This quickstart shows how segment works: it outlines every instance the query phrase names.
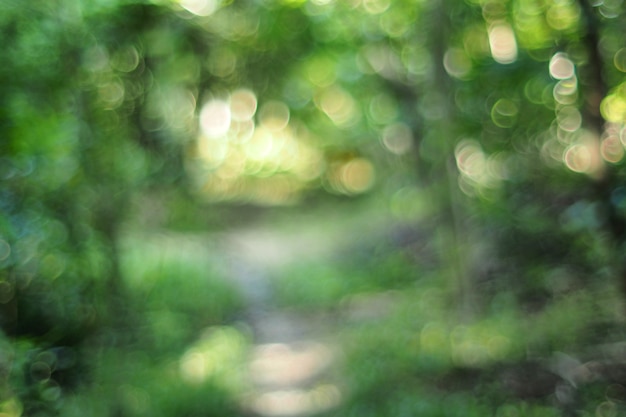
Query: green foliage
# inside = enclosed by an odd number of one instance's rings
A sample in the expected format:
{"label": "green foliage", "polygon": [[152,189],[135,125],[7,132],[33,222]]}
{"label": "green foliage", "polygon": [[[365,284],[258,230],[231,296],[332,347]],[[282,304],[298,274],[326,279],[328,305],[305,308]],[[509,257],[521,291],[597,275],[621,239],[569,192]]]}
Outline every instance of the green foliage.
{"label": "green foliage", "polygon": [[[331,306],[339,317],[338,325],[344,350],[344,380],[349,396],[339,410],[328,415],[338,415],[375,410],[373,415],[399,412],[405,407],[423,410],[428,415],[456,415],[465,411],[478,415],[486,409],[496,410],[499,416],[514,412],[520,415],[559,415],[559,411],[548,403],[549,390],[530,402],[522,401],[517,392],[505,384],[506,378],[521,378],[525,371],[527,356],[545,358],[556,352],[575,352],[584,350],[594,327],[612,319],[610,295],[597,298],[589,292],[583,291],[554,300],[544,310],[523,314],[512,298],[502,301],[492,313],[474,320],[460,319],[449,304],[451,294],[438,284],[424,280],[411,290],[406,289],[388,294],[392,300],[382,312],[371,302],[369,315],[362,317],[351,315],[353,296]],[[580,387],[584,404],[597,406],[603,400],[593,394],[594,386]],[[529,387],[539,382],[527,381]],[[608,388],[602,384],[602,391]]]}
{"label": "green foliage", "polygon": [[[225,219],[187,201],[190,196],[267,204],[292,204],[312,190],[314,199],[372,192],[398,219],[433,223],[427,254],[415,245],[373,244],[371,249],[348,249],[335,260],[297,263],[281,271],[273,283],[279,305],[305,309],[348,309],[372,295],[402,296],[396,310],[376,322],[357,325],[346,330],[348,378],[353,389],[346,415],[554,415],[554,409],[524,403],[484,404],[463,393],[431,394],[421,377],[444,374],[456,367],[486,368],[521,359],[527,349],[545,356],[556,350],[579,350],[589,341],[588,328],[614,321],[620,297],[611,292],[624,287],[626,216],[623,202],[626,51],[623,46],[624,4],[619,2],[509,0],[505,2],[318,1],[208,2],[123,0],[0,2],[0,134],[0,323],[10,359],[0,358],[0,411],[1,415],[236,415],[231,399],[237,390],[221,374],[190,388],[163,359],[181,357],[203,328],[226,324],[243,309],[243,301],[209,254],[214,248],[196,240],[188,246],[134,232],[144,226],[197,231]],[[205,103],[215,99],[227,106],[229,137],[207,137]],[[220,343],[237,349],[224,363],[241,362],[244,340],[226,331],[203,345],[209,358]],[[244,87],[254,99],[249,120],[232,114],[232,92]],[[600,415],[616,414],[616,408],[607,402],[586,411]],[[476,317],[456,319],[472,301],[478,304]],[[271,110],[281,109],[281,128]],[[590,388],[589,398],[601,398]]]}
{"label": "green foliage", "polygon": [[[238,370],[245,356],[247,340],[245,335],[237,329],[224,327],[207,329],[207,337],[198,341],[186,353],[180,352],[178,357],[161,360],[149,355],[149,351],[107,350],[98,357],[98,363],[94,365],[94,379],[98,383],[91,387],[83,387],[77,395],[67,398],[62,408],[63,415],[73,416],[84,415],[85,410],[89,410],[92,416],[106,416],[112,413],[122,413],[129,416],[160,416],[183,415],[194,416],[217,415],[238,415],[237,406],[233,399],[244,385]],[[204,373],[198,374],[202,367],[184,365],[190,360],[196,359],[194,355],[205,355],[205,366]],[[197,372],[190,375],[191,370]]]}
{"label": "green foliage", "polygon": [[392,289],[403,288],[416,282],[416,265],[404,254],[400,252],[396,253],[382,250],[377,254],[367,250],[362,253],[353,253],[347,254],[345,259],[341,259],[335,262],[324,262],[298,263],[281,271],[273,282],[274,292],[279,305],[308,309],[323,308],[329,308],[348,295],[357,293],[382,291]]}
{"label": "green foliage", "polygon": [[144,237],[133,236],[125,240],[122,262],[122,267],[130,292],[130,301],[140,309],[149,328],[147,337],[154,342],[154,347],[165,352],[176,351],[192,341],[196,334],[203,328],[232,320],[243,309],[243,301],[238,291],[216,266],[212,264],[210,251],[205,242],[191,241],[182,238],[177,242],[174,236],[171,241],[165,238],[149,240]]}
{"label": "green foliage", "polygon": [[345,276],[331,266],[315,263],[310,265],[305,265],[292,268],[283,273],[284,275],[276,280],[274,285],[276,297],[281,305],[288,305],[313,308],[328,307],[335,303],[350,292],[349,285]]}

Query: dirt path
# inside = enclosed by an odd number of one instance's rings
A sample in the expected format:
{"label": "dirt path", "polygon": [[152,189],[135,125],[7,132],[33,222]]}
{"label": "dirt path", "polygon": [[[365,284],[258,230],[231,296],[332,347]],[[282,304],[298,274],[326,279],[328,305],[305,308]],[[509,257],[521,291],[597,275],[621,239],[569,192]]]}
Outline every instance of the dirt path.
{"label": "dirt path", "polygon": [[331,249],[323,237],[315,234],[309,235],[283,234],[274,231],[258,229],[230,232],[224,236],[225,251],[228,255],[230,274],[248,301],[247,318],[254,332],[254,344],[247,365],[247,370],[252,389],[242,401],[245,408],[255,415],[267,417],[303,417],[337,406],[341,401],[342,394],[332,370],[336,366],[339,350],[333,341],[332,332],[322,317],[298,314],[292,311],[278,309],[272,304],[271,283],[272,274],[295,260],[307,258],[323,258]]}

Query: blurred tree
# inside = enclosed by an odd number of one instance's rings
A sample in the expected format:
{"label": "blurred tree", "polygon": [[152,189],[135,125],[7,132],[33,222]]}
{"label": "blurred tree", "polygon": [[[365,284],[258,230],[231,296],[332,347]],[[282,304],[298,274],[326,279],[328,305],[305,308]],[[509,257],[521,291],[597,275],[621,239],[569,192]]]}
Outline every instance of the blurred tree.
{"label": "blurred tree", "polygon": [[[0,3],[0,32],[6,46],[1,53],[1,121],[3,141],[0,145],[2,164],[0,240],[2,269],[0,277],[3,293],[0,303],[3,333],[16,341],[12,376],[13,392],[2,392],[0,402],[19,394],[27,415],[54,410],[59,404],[45,392],[49,375],[33,375],[32,366],[44,353],[61,363],[55,352],[66,352],[77,357],[85,340],[96,333],[104,345],[124,344],[132,339],[137,321],[136,307],[129,304],[119,265],[119,233],[133,198],[143,189],[184,187],[183,156],[195,99],[186,89],[194,76],[183,61],[203,52],[191,49],[196,33],[172,14],[169,8],[146,4],[96,4],[62,1],[53,6],[35,2],[27,6],[13,2]],[[54,373],[54,382],[68,387],[87,376],[82,365],[87,359],[81,357],[67,361],[66,373]],[[185,36],[170,36],[182,44],[161,45],[161,41],[171,33],[189,31]],[[43,353],[22,356],[25,345]]]}

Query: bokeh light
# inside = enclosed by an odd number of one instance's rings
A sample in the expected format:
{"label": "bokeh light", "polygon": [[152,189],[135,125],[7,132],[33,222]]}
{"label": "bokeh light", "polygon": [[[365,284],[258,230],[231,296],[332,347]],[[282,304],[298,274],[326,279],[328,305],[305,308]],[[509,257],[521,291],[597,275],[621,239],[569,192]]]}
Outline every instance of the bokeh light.
{"label": "bokeh light", "polygon": [[626,83],[624,83],[610,92],[601,102],[600,110],[602,115],[608,122],[619,123],[626,123]]}
{"label": "bokeh light", "polygon": [[354,124],[358,119],[359,114],[356,102],[348,92],[337,86],[332,86],[321,93],[315,100],[318,107],[331,119],[333,123],[339,127],[348,127]]}
{"label": "bokeh light", "polygon": [[576,27],[580,22],[581,12],[578,4],[574,1],[569,0],[567,1],[555,1],[550,6],[546,14],[546,21],[553,29],[561,31],[570,31]]}
{"label": "bokeh light", "polygon": [[493,106],[491,112],[491,118],[495,125],[499,127],[506,128],[513,127],[517,119],[518,110],[518,106],[514,101],[507,99],[499,99]]}
{"label": "bokeh light", "polygon": [[102,104],[103,108],[111,110],[119,107],[122,103],[124,99],[125,90],[124,86],[120,81],[116,80],[111,80],[113,81],[106,82],[99,85],[98,92],[99,97]]}
{"label": "bokeh light", "polygon": [[553,96],[556,102],[563,105],[570,105],[575,103],[578,97],[578,81],[576,77],[570,77],[572,78],[565,79],[558,81],[554,87],[553,92]]}
{"label": "bokeh light", "polygon": [[251,120],[255,115],[257,108],[257,97],[251,90],[245,89],[241,89],[233,92],[230,97],[230,106],[232,118],[235,121],[241,122]]}
{"label": "bokeh light", "polygon": [[626,72],[626,47],[620,49],[614,54],[613,61],[614,65],[618,70],[622,72]]}
{"label": "bokeh light", "polygon": [[162,118],[165,122],[167,127],[182,134],[181,136],[186,137],[192,134],[196,131],[196,120],[195,116],[196,104],[196,99],[192,92],[181,88],[173,88],[162,92]]}
{"label": "bokeh light", "polygon": [[559,128],[565,131],[570,132],[575,132],[581,127],[582,123],[582,116],[580,112],[576,107],[572,106],[564,106],[556,110],[556,118]]}
{"label": "bokeh light", "polygon": [[509,64],[515,62],[517,58],[517,44],[514,33],[510,25],[500,22],[492,25],[489,29],[489,42],[492,56],[495,61],[502,64]]}
{"label": "bokeh light", "polygon": [[405,123],[396,123],[386,126],[384,129],[381,136],[381,140],[384,147],[391,152],[398,155],[403,155],[410,151],[413,147],[413,135],[411,129]]}
{"label": "bokeh light", "polygon": [[306,61],[306,63],[303,69],[305,77],[314,85],[320,87],[327,87],[334,83],[337,77],[335,66],[336,66],[335,61],[331,56],[320,52],[319,54]]}
{"label": "bokeh light", "polygon": [[115,70],[123,72],[130,72],[136,69],[140,62],[141,57],[138,51],[134,46],[131,45],[120,49],[116,51],[112,57],[111,61],[111,65]]}
{"label": "bokeh light", "polygon": [[227,386],[237,385],[241,383],[238,379],[243,377],[242,360],[245,356],[247,341],[245,335],[234,327],[220,326],[206,329],[201,338],[183,354],[179,361],[179,371],[184,381],[189,384],[194,385],[200,384],[210,379],[220,385]]}
{"label": "bokeh light", "polygon": [[24,407],[17,397],[9,397],[0,405],[0,409],[1,413],[7,417],[19,417],[23,415],[23,411]]}
{"label": "bokeh light", "polygon": [[464,139],[457,144],[455,151],[456,163],[461,175],[459,184],[463,192],[472,195],[473,193],[472,188],[492,188],[497,187],[500,182],[508,177],[506,169],[506,155],[495,153],[491,155],[486,155],[477,141],[470,139]]}
{"label": "bokeh light", "polygon": [[400,38],[406,34],[411,28],[415,18],[415,14],[400,7],[396,8],[390,8],[389,12],[382,14],[380,21],[381,27],[390,38]]}
{"label": "bokeh light", "polygon": [[[386,44],[373,43],[365,46],[360,49],[357,57],[357,65],[359,70],[365,74],[371,74],[376,73],[386,78],[394,79],[396,76],[403,71],[401,58]],[[423,66],[425,63],[421,63]]]}
{"label": "bokeh light", "polygon": [[620,141],[618,137],[614,136],[610,136],[602,140],[600,149],[602,157],[608,162],[613,163],[617,163],[621,161],[624,155],[624,148]]}
{"label": "bokeh light", "polygon": [[449,48],[444,55],[444,67],[448,74],[459,79],[463,79],[467,77],[472,68],[472,63],[470,59],[467,55],[464,49],[458,48]]}
{"label": "bokeh light", "polygon": [[272,417],[299,415],[305,415],[324,412],[336,407],[341,402],[341,393],[337,386],[330,384],[324,384],[308,390],[300,389],[280,390],[274,391],[263,394],[254,400],[250,406],[255,412],[263,416]]}
{"label": "bokeh light", "polygon": [[220,4],[220,0],[180,0],[180,5],[186,10],[195,15],[204,17],[212,15],[219,8]]}
{"label": "bokeh light", "polygon": [[296,121],[292,120],[289,107],[282,101],[271,100],[259,105],[256,94],[251,90],[243,88],[235,90],[224,99],[211,99],[203,107],[199,115],[200,134],[196,140],[188,168],[194,177],[202,194],[211,200],[229,200],[250,201],[263,204],[290,204],[297,200],[299,193],[323,173],[322,152],[309,143],[310,132]]}
{"label": "bokeh light", "polygon": [[352,157],[345,160],[336,161],[331,163],[326,173],[327,189],[334,193],[349,195],[353,195],[363,193],[367,191],[374,185],[375,179],[375,170],[374,166],[369,160],[359,157]]}
{"label": "bokeh light", "polygon": [[527,81],[524,86],[524,95],[531,103],[536,104],[544,105],[548,104],[547,99],[549,98],[550,102],[553,99],[552,94],[553,86],[540,77],[534,77]]}
{"label": "bokeh light", "polygon": [[563,156],[565,164],[569,169],[575,172],[582,173],[592,176],[597,176],[601,171],[603,167],[600,145],[599,141],[593,133],[584,130],[576,142],[567,148]]}
{"label": "bokeh light", "polygon": [[[473,24],[468,26],[465,30],[463,37],[463,48],[466,54],[473,59],[482,59],[485,57],[490,56],[490,52],[489,37],[486,29],[483,24]],[[466,59],[465,56],[462,61]]]}
{"label": "bokeh light", "polygon": [[610,163],[618,163],[623,159],[625,151],[620,134],[623,129],[621,129],[622,125],[618,124],[608,124],[605,128],[605,132],[601,140],[600,149],[601,154],[604,160]]}
{"label": "bokeh light", "polygon": [[206,103],[202,108],[199,115],[200,121],[200,127],[203,133],[209,138],[218,138],[224,136],[229,130],[231,122],[231,113],[229,104],[226,101],[218,99],[212,99]]}
{"label": "bokeh light", "polygon": [[561,53],[557,53],[551,58],[549,65],[549,69],[550,75],[554,78],[559,80],[570,79],[575,76],[575,68],[574,64],[565,54]]}
{"label": "bokeh light", "polygon": [[390,7],[391,0],[361,0],[362,7],[367,13],[372,14],[380,14],[386,11]]}
{"label": "bokeh light", "polygon": [[252,354],[252,359],[249,365],[251,378],[256,384],[274,386],[297,385],[310,379],[316,374],[324,371],[331,363],[333,359],[333,354],[327,346],[320,343],[310,342],[300,342],[295,344],[275,343],[256,346]]}
{"label": "bokeh light", "polygon": [[362,193],[368,190],[373,185],[375,177],[373,165],[367,160],[362,158],[358,158],[350,161],[341,168],[341,183],[349,193],[356,194]]}

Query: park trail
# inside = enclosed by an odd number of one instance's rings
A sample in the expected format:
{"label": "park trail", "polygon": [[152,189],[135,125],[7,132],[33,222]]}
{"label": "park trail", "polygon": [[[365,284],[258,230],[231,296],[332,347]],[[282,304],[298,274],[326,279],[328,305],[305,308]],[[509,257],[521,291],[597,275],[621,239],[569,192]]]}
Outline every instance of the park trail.
{"label": "park trail", "polygon": [[[337,331],[341,319],[331,312],[305,313],[277,306],[272,294],[273,280],[285,267],[299,263],[309,264],[331,262],[357,243],[363,244],[389,228],[390,220],[386,212],[349,209],[349,211],[335,211],[322,216],[298,215],[276,224],[261,222],[236,228],[232,227],[219,234],[217,251],[229,277],[233,280],[244,296],[247,307],[245,319],[252,329],[253,343],[246,366],[247,378],[251,388],[240,401],[247,415],[263,417],[304,417],[314,415],[338,407],[347,394],[342,388],[341,376],[338,371],[341,367],[341,348]],[[357,315],[365,309],[369,312],[376,309],[367,302],[356,307]]]}
{"label": "park trail", "polygon": [[337,407],[342,399],[341,385],[336,372],[340,358],[340,350],[333,335],[330,317],[311,313],[305,314],[291,310],[278,308],[273,301],[271,280],[273,275],[294,261],[318,260],[322,261],[334,250],[337,242],[330,242],[328,237],[319,232],[297,233],[258,228],[254,229],[232,230],[223,235],[222,246],[228,264],[229,274],[245,297],[247,303],[246,320],[253,330],[253,344],[246,366],[246,370],[251,389],[241,400],[243,408],[252,416],[273,417],[305,417]]}
{"label": "park trail", "polygon": [[229,275],[237,284],[247,301],[246,319],[252,329],[254,344],[249,355],[246,370],[251,389],[241,400],[243,408],[252,416],[273,417],[304,417],[332,409],[340,404],[342,396],[340,385],[335,370],[340,359],[340,349],[333,334],[331,317],[311,313],[305,314],[276,307],[273,302],[271,278],[282,268],[294,262],[317,260],[321,261],[330,256],[338,243],[322,233],[292,233],[259,228],[255,229],[231,230],[223,235],[222,248],[228,259]]}

